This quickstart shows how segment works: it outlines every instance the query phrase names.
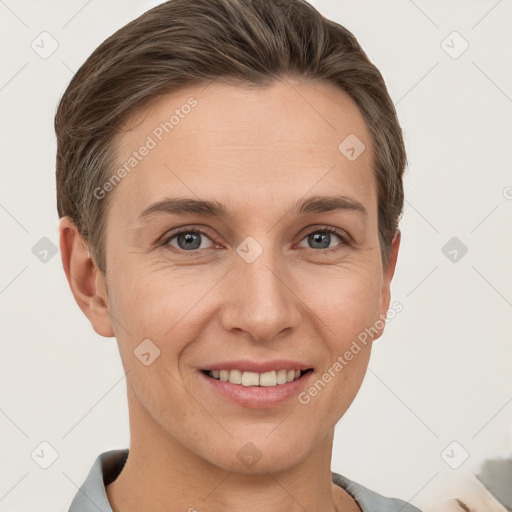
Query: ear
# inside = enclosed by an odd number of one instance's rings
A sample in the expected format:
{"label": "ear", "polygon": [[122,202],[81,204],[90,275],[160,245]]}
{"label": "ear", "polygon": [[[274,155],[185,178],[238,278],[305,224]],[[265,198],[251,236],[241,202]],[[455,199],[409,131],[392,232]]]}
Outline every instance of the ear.
{"label": "ear", "polygon": [[[391,295],[390,288],[391,283],[395,270],[401,238],[401,233],[399,229],[397,229],[391,243],[388,263],[387,267],[383,267],[383,276],[381,292],[379,303],[379,319],[385,320],[390,304]],[[384,330],[384,326],[379,330],[379,334],[374,339],[380,338]]]}
{"label": "ear", "polygon": [[60,249],[63,266],[69,285],[77,304],[90,321],[95,332],[104,337],[113,337],[114,333],[108,306],[108,300],[106,284],[103,275],[97,267],[86,244],[82,239],[76,226],[70,217],[62,217],[59,227],[60,237]]}

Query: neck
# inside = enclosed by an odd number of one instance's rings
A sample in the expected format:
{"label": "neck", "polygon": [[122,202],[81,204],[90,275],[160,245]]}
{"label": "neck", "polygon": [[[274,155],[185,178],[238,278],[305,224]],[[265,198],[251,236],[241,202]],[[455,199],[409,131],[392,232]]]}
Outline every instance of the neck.
{"label": "neck", "polygon": [[[288,467],[278,464],[279,471],[255,471],[253,467],[249,472],[230,471],[229,464],[216,464],[199,455],[170,435],[148,412],[140,403],[128,385],[131,442],[127,462],[117,479],[106,487],[107,496],[114,512],[127,512],[131,510],[150,510],[154,512],[167,512],[213,510],[258,512],[264,510],[271,512],[319,511],[326,512],[360,512],[360,508],[347,492],[332,482],[330,468],[334,428],[307,457],[298,464]],[[194,444],[202,454],[207,453],[207,447],[201,447],[196,440]]]}

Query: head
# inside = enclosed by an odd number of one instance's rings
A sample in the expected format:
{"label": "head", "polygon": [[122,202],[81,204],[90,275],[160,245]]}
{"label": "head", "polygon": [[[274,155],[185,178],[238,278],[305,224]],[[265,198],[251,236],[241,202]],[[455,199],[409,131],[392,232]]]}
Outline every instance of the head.
{"label": "head", "polygon": [[[76,301],[101,336],[116,337],[128,382],[131,418],[139,432],[150,425],[157,437],[216,465],[247,472],[279,467],[290,467],[311,455],[351,404],[363,380],[373,342],[381,336],[390,302],[390,288],[400,241],[398,225],[403,205],[402,177],[406,160],[401,130],[383,78],[348,30],[326,19],[305,1],[175,0],[157,6],[115,33],[98,47],[74,76],[58,107],[55,122],[57,138],[57,197],[61,228],[61,250],[65,271]],[[203,371],[224,362],[243,359],[258,361],[290,359],[308,366],[311,386],[319,379],[328,385],[276,407],[245,407],[210,392]],[[246,467],[236,453],[250,441],[263,456],[256,466]],[[337,370],[336,363],[350,348],[354,355]],[[325,421],[310,422],[312,415]],[[351,348],[359,338],[358,352]]]}

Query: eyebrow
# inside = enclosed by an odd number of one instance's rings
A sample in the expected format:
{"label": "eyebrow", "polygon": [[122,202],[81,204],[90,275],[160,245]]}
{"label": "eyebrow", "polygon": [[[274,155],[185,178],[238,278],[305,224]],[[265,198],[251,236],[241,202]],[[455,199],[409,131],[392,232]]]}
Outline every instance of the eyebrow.
{"label": "eyebrow", "polygon": [[[230,219],[235,216],[223,205],[217,201],[201,200],[190,198],[166,198],[150,205],[142,211],[138,217],[139,221],[145,220],[149,217],[157,213],[164,213],[177,215],[181,214],[192,213],[208,217],[218,217],[224,219]],[[368,213],[363,204],[349,197],[341,195],[334,196],[313,196],[306,199],[299,200],[294,203],[291,208],[292,212],[298,215],[309,215],[337,211],[353,211],[359,213],[366,221],[368,217]]]}

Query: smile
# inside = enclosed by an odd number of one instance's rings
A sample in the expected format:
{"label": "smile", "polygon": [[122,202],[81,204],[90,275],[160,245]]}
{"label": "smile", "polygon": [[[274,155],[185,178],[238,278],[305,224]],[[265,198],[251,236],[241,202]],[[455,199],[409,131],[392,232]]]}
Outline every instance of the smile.
{"label": "smile", "polygon": [[232,384],[246,386],[251,386],[272,387],[289,383],[299,379],[305,373],[312,371],[312,369],[308,369],[303,371],[290,369],[291,370],[284,369],[269,371],[262,373],[234,369],[232,370],[203,370],[208,376],[223,382],[228,382]]}

